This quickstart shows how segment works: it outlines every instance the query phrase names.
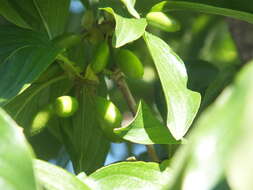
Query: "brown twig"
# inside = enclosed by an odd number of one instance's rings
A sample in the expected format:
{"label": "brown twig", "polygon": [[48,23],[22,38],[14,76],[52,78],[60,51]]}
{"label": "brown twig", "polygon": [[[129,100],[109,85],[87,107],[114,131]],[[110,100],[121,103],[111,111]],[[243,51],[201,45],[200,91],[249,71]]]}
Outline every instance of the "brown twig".
{"label": "brown twig", "polygon": [[[124,76],[122,72],[118,70],[117,69],[112,77],[112,78],[117,85],[117,86],[120,90],[126,101],[131,112],[133,116],[136,114],[136,109],[137,105],[135,100],[124,78]],[[155,150],[154,146],[152,145],[146,145],[147,151],[149,155],[149,156],[153,161],[158,162],[160,161]]]}

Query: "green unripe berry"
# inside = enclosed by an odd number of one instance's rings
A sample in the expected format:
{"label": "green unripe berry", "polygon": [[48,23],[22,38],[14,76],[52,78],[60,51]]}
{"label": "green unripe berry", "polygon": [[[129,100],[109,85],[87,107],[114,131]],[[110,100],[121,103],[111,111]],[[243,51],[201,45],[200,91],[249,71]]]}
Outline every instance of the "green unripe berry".
{"label": "green unripe berry", "polygon": [[81,42],[81,35],[79,35],[72,33],[67,33],[60,35],[53,39],[53,41],[57,47],[63,48],[66,49],[70,48],[76,45]]}
{"label": "green unripe berry", "polygon": [[104,98],[96,96],[95,99],[95,105],[99,120],[100,126],[104,133],[107,137],[109,139],[113,142],[120,142],[123,140],[115,134],[114,135],[113,129],[116,128],[120,127],[122,120],[122,116],[120,112],[116,106],[110,101]]}
{"label": "green unripe berry", "polygon": [[142,77],[144,73],[144,69],[142,64],[139,59],[134,53],[129,50],[123,49],[121,49],[117,52],[116,53],[115,60],[122,72],[127,76],[131,78],[137,78],[135,79],[142,78]]}
{"label": "green unripe berry", "polygon": [[110,50],[109,52],[109,47],[106,41],[107,40],[105,40],[98,44],[98,45],[94,53],[93,60],[92,58],[91,65],[91,69],[95,72],[93,73],[98,73],[100,72],[107,66],[109,58]]}
{"label": "green unripe berry", "polygon": [[67,96],[60,96],[62,97],[58,97],[55,101],[53,107],[55,114],[59,116],[60,117],[68,117],[73,115],[77,110],[79,105],[77,99],[75,97]]}
{"label": "green unripe berry", "polygon": [[162,12],[151,12],[147,14],[146,17],[148,24],[157,28],[164,31],[171,32],[175,32],[179,30],[180,30],[180,26],[178,22],[173,18],[168,16]]}
{"label": "green unripe berry", "polygon": [[51,118],[53,114],[52,107],[52,105],[50,104],[48,105],[42,109],[37,113],[36,114],[33,119],[31,125],[30,131],[29,131],[31,135],[34,135],[38,133],[45,128],[48,122]]}

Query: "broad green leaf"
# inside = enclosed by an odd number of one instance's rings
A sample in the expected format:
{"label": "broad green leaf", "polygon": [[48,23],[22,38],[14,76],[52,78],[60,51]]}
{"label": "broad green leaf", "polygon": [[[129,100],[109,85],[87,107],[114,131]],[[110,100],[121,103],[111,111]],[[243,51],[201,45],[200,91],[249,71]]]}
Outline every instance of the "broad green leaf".
{"label": "broad green leaf", "polygon": [[65,137],[63,137],[67,139],[67,144],[65,144],[68,152],[69,152],[74,166],[75,172],[78,173],[83,171],[88,174],[101,167],[104,163],[107,154],[109,150],[109,142],[104,135],[99,125],[94,107],[95,107],[94,97],[93,90],[87,87],[83,87],[75,90],[78,92],[74,95],[78,98],[79,108],[77,112],[71,118],[61,119],[61,127],[65,129]]}
{"label": "broad green leaf", "polygon": [[245,130],[244,135],[240,142],[234,149],[229,161],[228,166],[226,169],[226,174],[228,181],[229,184],[233,190],[247,190],[252,188],[253,187],[253,183],[252,178],[253,177],[252,173],[253,167],[252,168],[253,151],[248,148],[253,145],[253,134],[252,127],[250,127]]}
{"label": "broad green leaf", "polygon": [[143,162],[137,161],[139,162],[122,162],[103,167],[90,175],[84,182],[86,181],[91,183],[92,182],[96,185],[96,189],[110,190],[114,189],[127,190],[138,190],[142,189],[155,190],[161,190],[165,189],[165,182],[171,178],[170,170],[166,170],[166,172],[162,172],[162,168],[156,163],[147,162]]}
{"label": "broad green leaf", "polygon": [[188,130],[199,108],[201,97],[199,93],[187,89],[187,75],[185,67],[183,62],[172,50],[165,42],[158,37],[155,36],[146,32],[144,37],[149,50],[152,57],[154,61],[162,86],[166,101],[167,107],[167,126],[170,130],[173,136],[178,140],[182,138]]}
{"label": "broad green leaf", "polygon": [[0,106],[3,106],[16,96],[23,90],[29,86],[34,80],[38,78],[41,73],[53,62],[60,50],[53,45],[46,36],[39,33],[24,29],[16,28],[17,27],[2,26],[0,29]]}
{"label": "broad green leaf", "polygon": [[66,23],[68,19],[70,0],[33,0],[33,2],[40,16],[40,18],[50,38],[52,38],[61,34],[64,32]]}
{"label": "broad green leaf", "polygon": [[[244,174],[247,172],[247,179],[243,179],[243,175],[240,170],[238,174],[231,173],[236,171],[237,166],[228,165],[232,163],[235,164],[234,160],[240,160],[240,163],[236,161],[236,164],[240,164],[244,161],[249,163],[247,159],[244,160],[246,154],[234,154],[237,153],[241,153],[238,148],[243,147],[245,142],[249,142],[246,137],[253,138],[252,124],[253,122],[252,114],[253,103],[252,99],[253,93],[253,64],[251,63],[243,68],[241,72],[238,75],[233,85],[225,89],[220,97],[203,114],[197,122],[195,127],[190,136],[187,143],[178,153],[174,158],[171,166],[173,169],[173,179],[169,185],[169,189],[179,189],[186,190],[199,189],[212,190],[223,178],[227,174],[228,177],[232,176],[236,176],[240,177],[239,185],[240,184],[247,182],[246,180],[253,177],[250,168],[242,167],[245,169]],[[228,169],[230,168],[230,173],[225,173]],[[238,178],[233,178],[234,180],[238,180]]]}
{"label": "broad green leaf", "polygon": [[[158,4],[154,7],[153,8],[154,10],[159,9],[165,11],[187,11],[185,10],[200,12],[204,13],[213,14],[229,17],[245,21],[251,23],[253,23],[253,14],[249,12],[245,11],[241,11],[237,10],[237,7],[235,7],[229,8],[229,6],[224,6],[228,8],[225,8],[221,6],[215,5],[218,3],[214,3],[210,5],[208,3],[201,1],[196,2],[178,1],[165,1]],[[234,4],[230,2],[225,5]]]}
{"label": "broad green leaf", "polygon": [[[192,90],[195,91],[199,92],[203,96],[200,108],[198,113],[209,104],[218,96],[221,91],[225,86],[221,84],[225,81],[220,78],[222,77],[224,78],[227,72],[227,70],[220,71],[220,75],[219,77],[219,72],[216,67],[215,67],[211,64],[205,61],[201,60],[187,60],[186,59],[185,64],[187,70],[188,78],[187,87]],[[159,81],[157,81],[155,87],[155,101],[158,109],[163,119],[166,120],[167,109],[164,94],[161,85]]]}
{"label": "broad green leaf", "polygon": [[[242,136],[238,140],[238,144],[233,148],[232,153],[229,160],[228,165],[226,169],[226,173],[229,185],[231,186],[231,189],[238,190],[244,190],[251,189],[253,186],[252,177],[253,179],[252,170],[252,166],[253,152],[249,148],[253,143],[253,139],[252,120],[250,115],[252,112],[252,101],[250,97],[250,95],[246,96],[245,105],[246,108],[244,112],[245,118],[246,116],[245,123],[245,128],[243,128],[244,126],[242,125],[237,127],[241,127],[241,131],[243,132]],[[244,80],[244,88],[248,88],[252,96],[252,84],[249,83],[252,81],[252,77],[253,69],[248,67],[253,67],[253,61],[247,64],[251,64],[250,66],[246,66],[244,70],[245,74],[247,71],[248,78]],[[238,110],[238,116],[241,117],[240,110]],[[242,77],[243,72],[242,74],[238,77]],[[246,70],[248,69],[249,71]]]}
{"label": "broad green leaf", "polygon": [[160,122],[154,115],[150,109],[144,102],[140,102],[135,118],[131,121],[131,123],[124,127],[115,129],[114,132],[119,136],[126,140],[136,143],[143,144],[178,144],[179,142],[174,139],[167,127]]}
{"label": "broad green leaf", "polygon": [[55,1],[47,0],[14,0],[10,1],[6,0],[1,0],[0,3],[1,4],[0,8],[0,12],[6,19],[15,24],[21,27],[42,31],[46,31],[49,37],[52,38],[64,32],[66,22],[68,18],[70,0],[53,0]]}
{"label": "broad green leaf", "polygon": [[106,11],[114,16],[116,22],[116,26],[115,31],[113,38],[113,46],[117,48],[118,48],[126,44],[136,40],[141,37],[144,33],[147,25],[146,19],[142,18],[143,19],[126,18],[116,14],[112,8],[106,7],[108,8],[101,8],[101,9]]}
{"label": "broad green leaf", "polygon": [[122,2],[123,3],[124,3],[128,10],[130,14],[138,19],[140,18],[140,17],[137,11],[136,11],[134,7],[135,3],[135,0],[121,0]]}
{"label": "broad green leaf", "polygon": [[36,178],[39,184],[44,187],[48,190],[92,190],[88,186],[72,174],[59,167],[44,161],[38,160],[34,160],[34,162]]}
{"label": "broad green leaf", "polygon": [[33,155],[31,149],[26,141],[24,136],[17,124],[0,108],[0,181],[1,181],[0,185],[0,189],[5,190],[36,190],[36,184],[33,171],[32,160]]}
{"label": "broad green leaf", "polygon": [[26,22],[22,16],[14,9],[13,10],[12,3],[14,1],[2,0],[0,2],[1,3],[0,10],[0,14],[10,21],[11,22],[15,23],[17,26],[29,29],[31,29],[30,25]]}

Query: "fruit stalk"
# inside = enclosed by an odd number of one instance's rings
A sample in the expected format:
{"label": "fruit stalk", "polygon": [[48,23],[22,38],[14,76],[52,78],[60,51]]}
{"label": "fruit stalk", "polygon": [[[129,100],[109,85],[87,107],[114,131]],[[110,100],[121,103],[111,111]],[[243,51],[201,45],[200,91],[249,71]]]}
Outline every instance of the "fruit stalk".
{"label": "fruit stalk", "polygon": [[136,104],[137,105],[135,100],[124,78],[124,76],[122,72],[118,71],[116,71],[116,77],[115,75],[114,80],[121,92],[125,99],[130,110],[133,115],[135,115],[136,111],[136,106],[137,108]]}
{"label": "fruit stalk", "polygon": [[[128,86],[128,85],[125,80],[124,77],[123,73],[119,71],[116,71],[115,74],[115,76],[113,76],[113,79],[116,84],[120,90],[126,101],[131,112],[134,117],[136,113],[136,111],[137,105],[135,100]],[[155,149],[153,145],[146,145],[146,146],[149,156],[153,161],[158,162],[160,161],[156,153]]]}

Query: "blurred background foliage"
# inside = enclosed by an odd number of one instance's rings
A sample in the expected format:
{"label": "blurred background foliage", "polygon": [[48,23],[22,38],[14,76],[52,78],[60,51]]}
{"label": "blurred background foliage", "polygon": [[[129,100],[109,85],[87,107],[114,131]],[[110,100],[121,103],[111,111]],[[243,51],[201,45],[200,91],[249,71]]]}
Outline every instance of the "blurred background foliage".
{"label": "blurred background foliage", "polygon": [[[152,28],[148,28],[149,31],[159,36],[168,43],[175,52],[184,60],[188,75],[188,87],[193,90],[200,92],[202,96],[202,105],[200,112],[216,98],[224,87],[230,83],[237,69],[241,64],[234,41],[230,33],[226,18],[218,16],[183,11],[168,13],[178,20],[181,25],[181,30],[174,33],[166,33]],[[125,47],[133,50],[145,66],[145,73],[142,80],[136,80],[126,79],[137,101],[143,99],[154,108],[160,117],[163,118],[166,112],[162,91],[152,61],[147,49],[145,48],[143,39],[138,40]],[[28,139],[33,147],[37,156],[41,159],[47,160],[73,171],[68,156],[61,143],[46,129],[40,133]],[[132,144],[125,143],[117,144],[111,143],[111,150],[108,155],[105,164],[123,160],[131,156],[135,156],[139,160],[148,160],[146,149],[144,145]],[[83,14],[86,10],[80,0],[72,0],[70,10],[69,20],[66,31],[71,32],[78,32],[83,31],[80,24]],[[110,96],[112,100],[124,114],[126,123],[131,115],[121,94],[116,88],[113,83],[107,80],[107,85],[110,91]],[[177,147],[174,145],[154,145],[161,160],[171,157]],[[70,52],[70,57],[81,64],[87,62],[87,55],[90,48],[85,46],[77,47],[76,55]],[[252,12],[253,8],[249,6],[243,6],[249,1],[243,1],[243,3],[232,3],[232,0],[213,0],[208,2],[213,5],[228,5],[227,1],[232,6],[238,5],[237,9],[246,10]],[[136,8],[143,18],[151,6],[160,1],[154,0],[145,1],[145,7],[142,0],[136,1]],[[4,18],[0,17],[0,24],[10,24]]]}

